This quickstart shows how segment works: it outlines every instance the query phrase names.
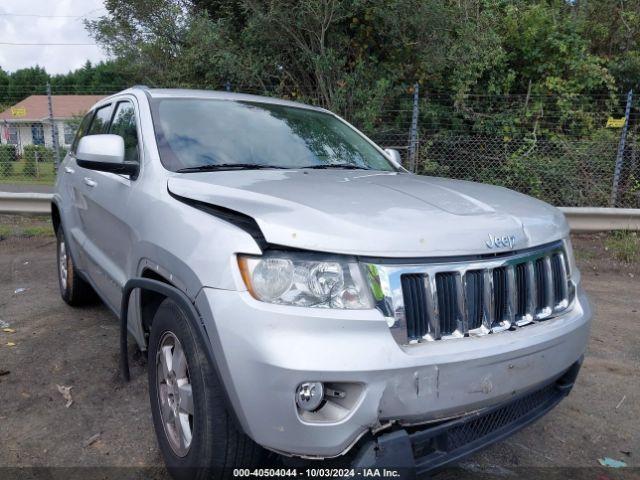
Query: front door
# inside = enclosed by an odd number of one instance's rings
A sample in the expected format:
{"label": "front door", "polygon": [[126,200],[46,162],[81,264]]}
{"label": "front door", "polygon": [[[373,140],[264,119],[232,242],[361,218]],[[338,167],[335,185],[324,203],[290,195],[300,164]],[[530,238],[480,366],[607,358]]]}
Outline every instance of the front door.
{"label": "front door", "polygon": [[[86,207],[80,214],[86,237],[84,248],[89,262],[89,275],[105,301],[114,309],[118,311],[123,286],[127,279],[127,259],[134,241],[133,230],[127,222],[131,189],[135,186],[136,180],[124,175],[85,169],[79,166],[81,185]],[[110,133],[122,136],[125,144],[125,161],[138,161],[138,140],[136,114],[133,103],[128,100],[121,100],[105,108],[104,117],[108,119],[96,133]],[[100,110],[95,113],[97,119]]]}

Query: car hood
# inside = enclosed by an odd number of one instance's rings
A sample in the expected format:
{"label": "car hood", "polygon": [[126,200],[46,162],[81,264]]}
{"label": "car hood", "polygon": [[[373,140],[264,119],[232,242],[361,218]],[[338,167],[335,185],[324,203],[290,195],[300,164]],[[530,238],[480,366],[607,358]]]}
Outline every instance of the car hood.
{"label": "car hood", "polygon": [[[491,253],[535,246],[561,239],[568,234],[568,226],[561,212],[548,204],[505,188],[463,181],[420,176],[407,173],[340,170],[246,170],[235,171],[177,174],[168,179],[168,189],[174,195],[230,209],[254,218],[268,243],[307,250],[367,256],[402,257],[446,256]],[[514,244],[496,245],[489,237],[513,237]]]}

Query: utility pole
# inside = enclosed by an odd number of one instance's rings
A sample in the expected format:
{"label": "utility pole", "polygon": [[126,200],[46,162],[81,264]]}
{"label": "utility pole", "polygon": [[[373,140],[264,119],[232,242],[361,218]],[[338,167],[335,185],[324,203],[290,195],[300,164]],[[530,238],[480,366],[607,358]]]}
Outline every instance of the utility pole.
{"label": "utility pole", "polygon": [[625,112],[625,121],[622,130],[617,152],[612,189],[609,205],[611,207],[615,207],[617,202],[619,183],[621,173],[624,161],[624,156],[625,146],[631,107],[633,96],[633,91],[629,90],[627,97],[627,100]]}
{"label": "utility pole", "polygon": [[416,81],[414,85],[413,94],[413,105],[412,118],[410,132],[408,158],[409,162],[408,166],[411,173],[416,171],[418,139],[418,127],[419,105],[419,85]]}
{"label": "utility pole", "polygon": [[54,121],[53,112],[52,102],[51,87],[49,81],[46,86],[47,97],[48,103],[48,115],[52,130],[52,143],[54,151],[54,155],[55,163],[54,169],[56,173],[60,163],[60,157],[58,135],[57,128]]}

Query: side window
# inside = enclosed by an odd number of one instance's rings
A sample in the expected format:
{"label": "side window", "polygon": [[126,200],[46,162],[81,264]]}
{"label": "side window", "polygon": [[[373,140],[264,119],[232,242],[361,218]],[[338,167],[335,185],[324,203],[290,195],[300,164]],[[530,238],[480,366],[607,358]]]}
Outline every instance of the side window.
{"label": "side window", "polygon": [[92,123],[88,130],[87,135],[92,135],[105,133],[111,117],[112,107],[111,105],[106,105],[96,110]]}
{"label": "side window", "polygon": [[110,126],[109,133],[119,135],[124,139],[125,149],[125,161],[139,161],[138,150],[138,138],[136,124],[135,110],[133,106],[130,102],[126,101],[118,103]]}
{"label": "side window", "polygon": [[18,145],[19,143],[19,132],[18,127],[13,125],[9,125],[7,128],[7,143],[13,145]]}
{"label": "side window", "polygon": [[74,139],[71,147],[71,151],[75,153],[79,141],[86,133],[93,116],[93,110],[84,116],[78,128]]}
{"label": "side window", "polygon": [[69,145],[73,142],[75,133],[74,126],[64,122],[63,127],[63,135],[64,145]]}
{"label": "side window", "polygon": [[35,145],[45,145],[44,136],[44,131],[42,123],[34,123],[31,125],[32,139],[32,143]]}

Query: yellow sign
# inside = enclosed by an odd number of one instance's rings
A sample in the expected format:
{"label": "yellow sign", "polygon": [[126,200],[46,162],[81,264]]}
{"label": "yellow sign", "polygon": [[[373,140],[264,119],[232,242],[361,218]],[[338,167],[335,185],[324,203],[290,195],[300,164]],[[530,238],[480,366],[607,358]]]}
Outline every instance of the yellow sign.
{"label": "yellow sign", "polygon": [[616,119],[612,117],[609,117],[607,121],[606,126],[608,128],[620,128],[624,127],[625,123],[625,120],[624,116],[623,118]]}
{"label": "yellow sign", "polygon": [[24,117],[26,114],[26,108],[22,107],[17,107],[19,108],[13,107],[11,107],[11,112],[12,116],[19,117]]}

